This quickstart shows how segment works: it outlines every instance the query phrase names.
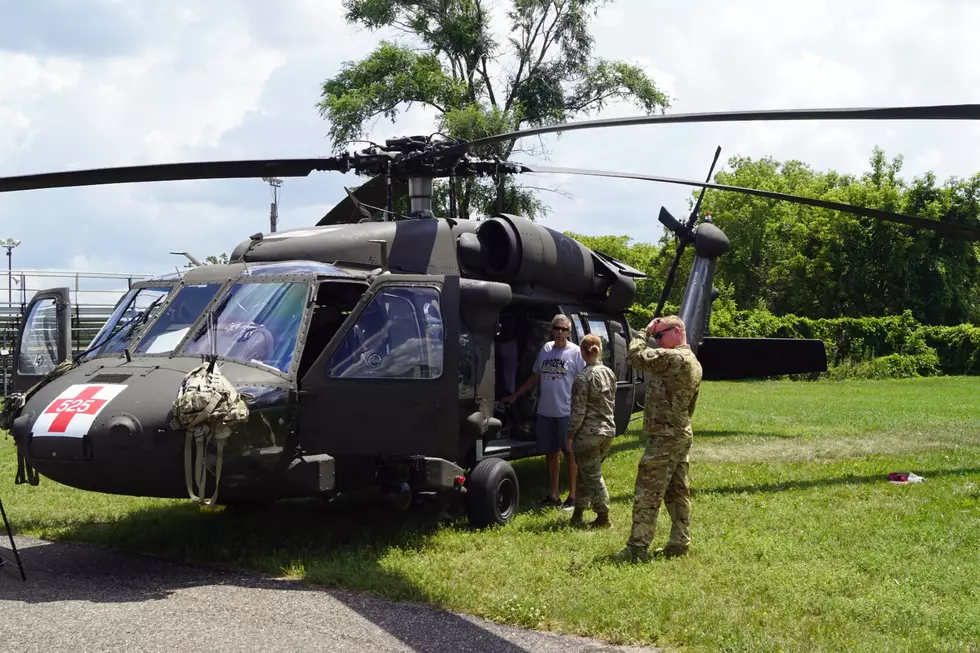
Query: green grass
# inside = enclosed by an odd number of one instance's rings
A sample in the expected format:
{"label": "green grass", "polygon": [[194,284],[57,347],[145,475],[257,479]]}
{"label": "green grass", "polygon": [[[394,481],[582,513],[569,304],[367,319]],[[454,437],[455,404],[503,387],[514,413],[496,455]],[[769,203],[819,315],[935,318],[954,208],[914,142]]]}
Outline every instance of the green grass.
{"label": "green grass", "polygon": [[[692,461],[694,551],[687,558],[632,565],[611,563],[607,557],[623,546],[629,527],[632,487],[641,445],[638,431],[618,439],[604,468],[613,501],[614,528],[600,533],[567,529],[568,513],[535,511],[531,505],[544,491],[543,459],[517,462],[525,509],[509,527],[480,531],[438,523],[432,506],[418,506],[408,515],[394,514],[369,497],[346,497],[329,505],[297,500],[255,514],[205,513],[186,502],[113,497],[76,491],[42,478],[40,487],[14,486],[15,458],[10,441],[0,447],[0,491],[15,527],[23,534],[97,542],[140,551],[244,567],[329,585],[368,591],[394,599],[426,602],[517,625],[692,651],[980,651],[980,408],[980,378],[934,378],[896,381],[705,383],[697,413]],[[890,471],[912,471],[927,478],[924,484],[897,486],[885,481]],[[663,510],[656,542],[664,542],[669,525]]]}

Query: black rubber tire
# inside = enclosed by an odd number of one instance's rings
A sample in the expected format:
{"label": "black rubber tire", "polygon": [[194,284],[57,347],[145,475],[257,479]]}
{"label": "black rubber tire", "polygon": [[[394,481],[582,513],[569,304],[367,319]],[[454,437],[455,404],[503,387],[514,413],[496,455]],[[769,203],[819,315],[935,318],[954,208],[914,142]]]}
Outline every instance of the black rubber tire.
{"label": "black rubber tire", "polygon": [[519,502],[519,488],[517,476],[512,466],[505,460],[497,458],[486,458],[476,465],[466,482],[466,506],[469,524],[479,528],[494,524],[504,525],[510,522],[517,513]]}

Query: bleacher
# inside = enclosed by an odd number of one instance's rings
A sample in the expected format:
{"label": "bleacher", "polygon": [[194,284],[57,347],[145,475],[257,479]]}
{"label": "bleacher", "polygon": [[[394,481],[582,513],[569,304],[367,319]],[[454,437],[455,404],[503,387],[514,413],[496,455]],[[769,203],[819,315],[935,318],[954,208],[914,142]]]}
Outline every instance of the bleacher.
{"label": "bleacher", "polygon": [[14,270],[8,275],[7,270],[0,273],[0,350],[0,386],[4,397],[7,393],[13,369],[13,356],[24,312],[32,299],[38,291],[59,287],[68,288],[71,305],[71,348],[74,355],[87,347],[111,314],[116,303],[128,291],[132,284],[151,275],[140,273],[113,273],[48,270]]}

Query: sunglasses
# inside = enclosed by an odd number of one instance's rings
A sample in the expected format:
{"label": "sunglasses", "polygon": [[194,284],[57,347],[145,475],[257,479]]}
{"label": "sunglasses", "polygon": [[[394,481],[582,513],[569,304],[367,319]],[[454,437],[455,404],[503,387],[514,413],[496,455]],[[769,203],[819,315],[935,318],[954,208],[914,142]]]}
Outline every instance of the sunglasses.
{"label": "sunglasses", "polygon": [[656,340],[660,340],[666,332],[667,332],[677,327],[675,327],[671,326],[654,333],[653,336]]}
{"label": "sunglasses", "polygon": [[560,332],[567,332],[570,330],[569,327],[561,326],[552,326],[553,330]]}

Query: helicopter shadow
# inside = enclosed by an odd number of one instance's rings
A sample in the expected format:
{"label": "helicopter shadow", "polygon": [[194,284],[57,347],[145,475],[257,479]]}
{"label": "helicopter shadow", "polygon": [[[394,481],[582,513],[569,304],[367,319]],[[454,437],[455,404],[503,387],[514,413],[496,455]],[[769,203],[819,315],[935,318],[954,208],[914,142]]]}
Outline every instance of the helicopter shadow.
{"label": "helicopter shadow", "polygon": [[[497,651],[512,653],[539,650],[537,639],[555,636],[499,625],[422,604],[431,597],[425,588],[382,562],[389,550],[422,547],[431,534],[446,523],[439,520],[437,506],[415,506],[407,514],[380,510],[366,512],[365,501],[355,500],[325,505],[317,501],[282,502],[245,513],[227,511],[206,513],[192,506],[159,507],[141,511],[112,522],[83,524],[71,527],[69,537],[110,541],[113,535],[129,534],[128,547],[172,552],[177,559],[90,544],[60,541],[52,542],[14,536],[27,577],[23,582],[15,564],[0,565],[0,602],[17,611],[17,604],[31,605],[72,602],[103,604],[145,603],[148,609],[169,599],[180,600],[182,591],[197,588],[210,593],[218,585],[222,597],[235,597],[245,606],[264,600],[249,599],[249,592],[290,592],[283,598],[266,597],[284,609],[294,604],[292,622],[304,614],[303,606],[317,606],[324,619],[349,610],[414,650]],[[269,574],[244,571],[228,564],[237,557],[251,567],[266,567]],[[345,580],[370,589],[360,593],[333,588]],[[202,557],[205,544],[216,562],[185,562],[183,557]],[[274,577],[276,567],[287,568],[291,579]],[[297,599],[296,592],[316,594],[323,598]],[[139,528],[147,540],[135,540]],[[234,598],[221,610],[234,609]]]}

